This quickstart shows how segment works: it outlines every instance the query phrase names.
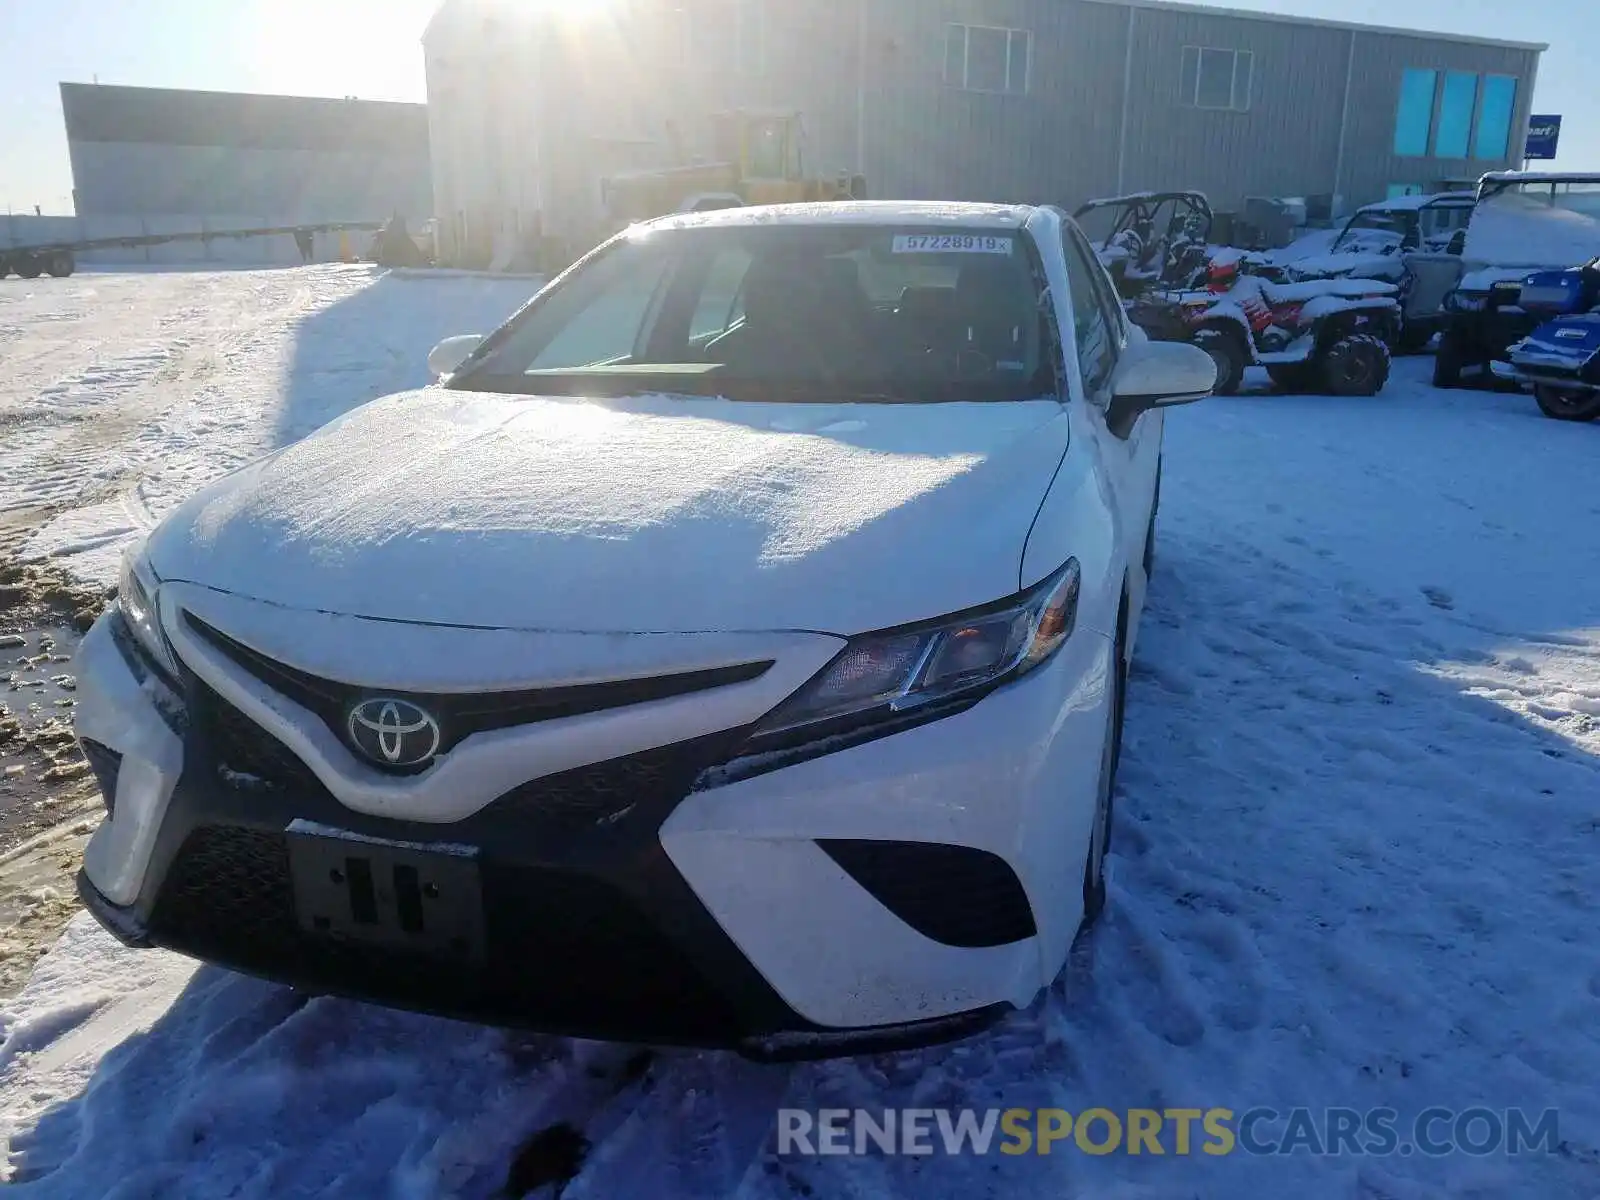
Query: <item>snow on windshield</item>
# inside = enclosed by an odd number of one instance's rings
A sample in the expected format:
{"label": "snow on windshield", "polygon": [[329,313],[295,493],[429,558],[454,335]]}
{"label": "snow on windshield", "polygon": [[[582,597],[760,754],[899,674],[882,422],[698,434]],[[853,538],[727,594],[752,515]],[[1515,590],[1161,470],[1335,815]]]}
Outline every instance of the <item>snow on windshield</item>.
{"label": "snow on windshield", "polygon": [[1580,265],[1600,254],[1600,190],[1570,191],[1553,195],[1548,183],[1536,191],[1514,188],[1486,197],[1475,210],[1468,226],[1464,259],[1487,266],[1517,266],[1562,268]]}

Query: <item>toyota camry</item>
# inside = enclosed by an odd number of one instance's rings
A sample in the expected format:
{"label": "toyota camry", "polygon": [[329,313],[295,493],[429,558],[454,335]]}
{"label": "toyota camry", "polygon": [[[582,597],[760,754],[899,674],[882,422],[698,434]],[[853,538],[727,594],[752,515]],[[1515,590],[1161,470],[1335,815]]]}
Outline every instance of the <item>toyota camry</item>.
{"label": "toyota camry", "polygon": [[840,203],[737,209],[646,222],[598,247],[487,336],[452,337],[432,352],[433,385],[368,403],[211,485],[172,512],[125,561],[118,598],[80,646],[77,733],[103,791],[106,815],[87,847],[79,891],[100,922],[128,945],[158,946],[301,988],[477,1020],[595,1038],[736,1048],[779,1058],[948,1039],[1034,1000],[1102,909],[1125,687],[1152,559],[1165,407],[1202,399],[1215,381],[1210,357],[1189,345],[1151,343],[1132,327],[1080,230],[1058,209],[957,204]]}

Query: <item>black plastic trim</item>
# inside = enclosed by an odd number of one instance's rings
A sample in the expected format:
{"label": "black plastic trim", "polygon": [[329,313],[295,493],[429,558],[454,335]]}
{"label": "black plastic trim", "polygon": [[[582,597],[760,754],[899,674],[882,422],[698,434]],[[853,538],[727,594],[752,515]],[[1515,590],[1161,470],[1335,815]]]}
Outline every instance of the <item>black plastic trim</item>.
{"label": "black plastic trim", "polygon": [[936,943],[968,949],[1007,946],[1034,936],[1037,930],[1030,903],[1019,879],[1004,858],[985,850],[958,845],[881,840],[829,839],[816,843],[844,871],[903,922]]}
{"label": "black plastic trim", "polygon": [[79,739],[80,748],[91,768],[101,793],[108,816],[114,816],[117,783],[123,758],[122,754],[96,741],[89,739]]}

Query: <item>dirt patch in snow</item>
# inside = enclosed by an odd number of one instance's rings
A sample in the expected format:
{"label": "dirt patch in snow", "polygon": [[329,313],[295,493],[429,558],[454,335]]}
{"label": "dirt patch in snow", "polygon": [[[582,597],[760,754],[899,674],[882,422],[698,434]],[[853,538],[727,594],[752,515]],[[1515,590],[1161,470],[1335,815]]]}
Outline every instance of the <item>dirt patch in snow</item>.
{"label": "dirt patch in snow", "polygon": [[24,563],[15,556],[15,544],[0,543],[0,997],[9,997],[22,987],[34,965],[78,909],[74,886],[83,844],[99,820],[100,800],[90,769],[77,746],[72,725],[75,686],[70,662],[79,638],[102,610],[110,596],[74,580],[53,563]]}

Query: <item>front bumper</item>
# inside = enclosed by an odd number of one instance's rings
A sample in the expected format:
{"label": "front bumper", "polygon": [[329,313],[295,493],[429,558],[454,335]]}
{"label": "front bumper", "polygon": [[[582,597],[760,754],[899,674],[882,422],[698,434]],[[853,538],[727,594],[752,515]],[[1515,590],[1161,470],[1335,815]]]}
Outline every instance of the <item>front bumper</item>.
{"label": "front bumper", "polygon": [[1467,364],[1485,364],[1507,360],[1510,347],[1527,336],[1547,320],[1548,316],[1536,316],[1518,308],[1485,308],[1477,311],[1445,313],[1442,327],[1459,345],[1463,362]]}
{"label": "front bumper", "polygon": [[[80,733],[114,755],[112,811],[90,844],[79,891],[100,922],[127,944],[161,946],[267,979],[398,1007],[573,1036],[734,1048],[759,1058],[795,1058],[911,1045],[961,1036],[1030,1001],[1060,968],[1079,917],[1080,885],[1104,723],[1110,642],[1081,630],[1048,666],[958,715],[818,758],[708,786],[707,771],[725,762],[746,731],[732,729],[546,776],[514,789],[462,819],[434,823],[355,811],[302,762],[199,679],[189,679],[180,729],[161,715],[102,621],[79,651]],[[305,824],[421,852],[465,845],[481,850],[482,954],[469,961],[322,935],[303,927],[293,874],[293,826]]]}

